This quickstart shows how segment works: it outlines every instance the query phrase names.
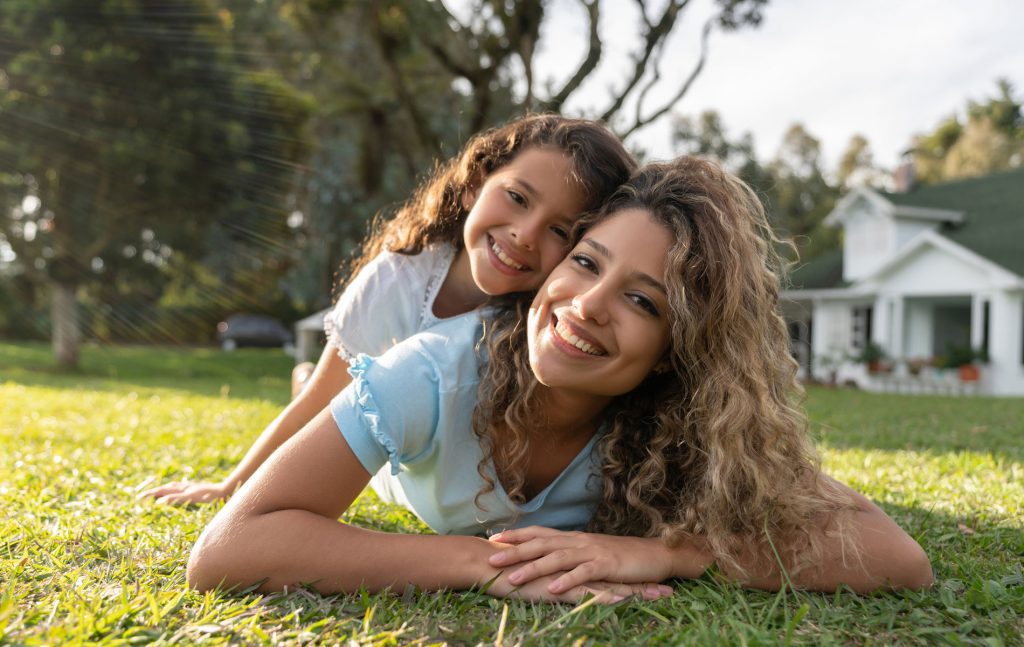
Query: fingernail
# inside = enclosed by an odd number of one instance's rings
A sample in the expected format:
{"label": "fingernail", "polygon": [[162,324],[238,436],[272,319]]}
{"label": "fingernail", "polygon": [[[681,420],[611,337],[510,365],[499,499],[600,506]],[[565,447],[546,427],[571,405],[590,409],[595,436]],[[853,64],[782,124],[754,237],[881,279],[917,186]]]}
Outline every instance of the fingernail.
{"label": "fingernail", "polygon": [[672,587],[665,585],[659,585],[659,590],[663,596],[669,596],[673,594],[673,590]]}
{"label": "fingernail", "polygon": [[488,559],[490,564],[495,565],[500,565],[504,561],[504,557],[502,553],[496,553],[491,555]]}
{"label": "fingernail", "polygon": [[509,581],[514,584],[518,583],[522,580],[523,576],[520,571],[516,571],[509,575]]}
{"label": "fingernail", "polygon": [[502,533],[500,532],[492,535],[488,537],[489,541],[498,541],[500,542],[502,537]]}
{"label": "fingernail", "polygon": [[626,599],[626,596],[619,594],[615,594],[611,599],[611,603],[617,603],[622,601]]}

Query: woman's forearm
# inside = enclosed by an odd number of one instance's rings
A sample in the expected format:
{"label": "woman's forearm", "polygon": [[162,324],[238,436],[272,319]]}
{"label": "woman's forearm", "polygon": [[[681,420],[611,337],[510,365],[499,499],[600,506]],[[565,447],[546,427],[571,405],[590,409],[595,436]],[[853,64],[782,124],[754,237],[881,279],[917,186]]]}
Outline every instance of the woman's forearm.
{"label": "woman's forearm", "polygon": [[337,521],[371,478],[344,439],[329,410],[324,410],[269,458],[218,513],[197,541],[188,562],[188,582],[198,589],[245,587],[263,581],[263,590],[275,590],[305,582],[324,592],[351,591],[364,587],[374,591],[413,583],[424,588],[466,588],[486,581],[499,572],[487,564],[488,555],[501,547],[479,538],[390,534],[357,528]]}
{"label": "woman's forearm", "polygon": [[309,511],[291,509],[240,518],[207,531],[196,545],[189,562],[188,577],[191,586],[204,590],[215,588],[244,588],[261,581],[260,590],[277,591],[300,584],[308,584],[323,593],[352,592],[364,587],[372,592],[388,589],[402,591],[409,583],[428,590],[444,588],[463,589],[485,583],[499,572],[487,565],[487,556],[501,547],[483,539],[458,536],[412,535],[378,532],[351,526]]}

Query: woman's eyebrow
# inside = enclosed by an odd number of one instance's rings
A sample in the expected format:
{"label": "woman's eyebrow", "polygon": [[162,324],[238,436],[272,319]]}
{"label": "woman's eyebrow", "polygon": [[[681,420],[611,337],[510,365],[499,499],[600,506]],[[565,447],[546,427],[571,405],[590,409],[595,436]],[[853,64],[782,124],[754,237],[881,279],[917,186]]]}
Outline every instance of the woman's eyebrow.
{"label": "woman's eyebrow", "polygon": [[[667,295],[668,291],[664,284],[646,273],[637,271],[632,274],[642,282],[662,292]],[[581,242],[590,246],[597,252],[609,260],[613,260],[613,255],[607,247],[596,241],[590,238],[586,238]]]}

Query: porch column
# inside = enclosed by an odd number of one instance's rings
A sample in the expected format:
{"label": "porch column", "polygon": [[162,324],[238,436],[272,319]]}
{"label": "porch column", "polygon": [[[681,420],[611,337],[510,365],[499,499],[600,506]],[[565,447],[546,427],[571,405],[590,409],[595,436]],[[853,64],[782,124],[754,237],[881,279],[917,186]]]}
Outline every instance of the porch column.
{"label": "porch column", "polygon": [[870,341],[876,343],[888,352],[890,348],[890,324],[891,320],[888,295],[878,294],[872,308],[872,333]]}
{"label": "porch column", "polygon": [[904,303],[905,299],[902,294],[892,295],[891,301],[892,313],[891,323],[892,327],[890,334],[889,355],[894,360],[902,359],[904,355],[904,340],[905,336],[904,325]]}
{"label": "porch column", "polygon": [[984,323],[984,309],[985,295],[977,293],[973,293],[971,298],[970,345],[972,349],[978,349],[982,346],[984,333],[983,329]]}

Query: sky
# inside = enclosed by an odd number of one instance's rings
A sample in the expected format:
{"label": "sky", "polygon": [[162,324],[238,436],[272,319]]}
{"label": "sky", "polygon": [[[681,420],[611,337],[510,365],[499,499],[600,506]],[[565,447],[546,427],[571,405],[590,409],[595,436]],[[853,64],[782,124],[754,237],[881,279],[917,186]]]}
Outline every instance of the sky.
{"label": "sky", "polygon": [[[1024,1],[1008,0],[770,0],[761,26],[728,33],[713,31],[705,69],[674,111],[693,117],[710,108],[719,112],[731,137],[751,132],[761,160],[772,158],[789,126],[799,121],[821,141],[826,168],[833,169],[853,134],[867,136],[877,164],[892,169],[914,134],[930,131],[947,116],[964,110],[968,99],[982,100],[996,93],[996,78],[1007,78],[1016,87],[1016,96],[1024,97]],[[635,2],[624,0],[605,0],[601,31],[607,46],[597,73],[567,107],[570,111],[607,104],[608,87],[626,75],[631,47],[637,38]],[[539,78],[565,79],[583,57],[586,29],[585,17],[576,0],[551,0],[535,70]],[[680,27],[670,40],[661,72],[666,82],[684,79],[698,57],[699,29],[714,7],[712,0],[694,0],[681,17]],[[667,118],[635,134],[630,143],[645,148],[652,159],[672,156]]]}

